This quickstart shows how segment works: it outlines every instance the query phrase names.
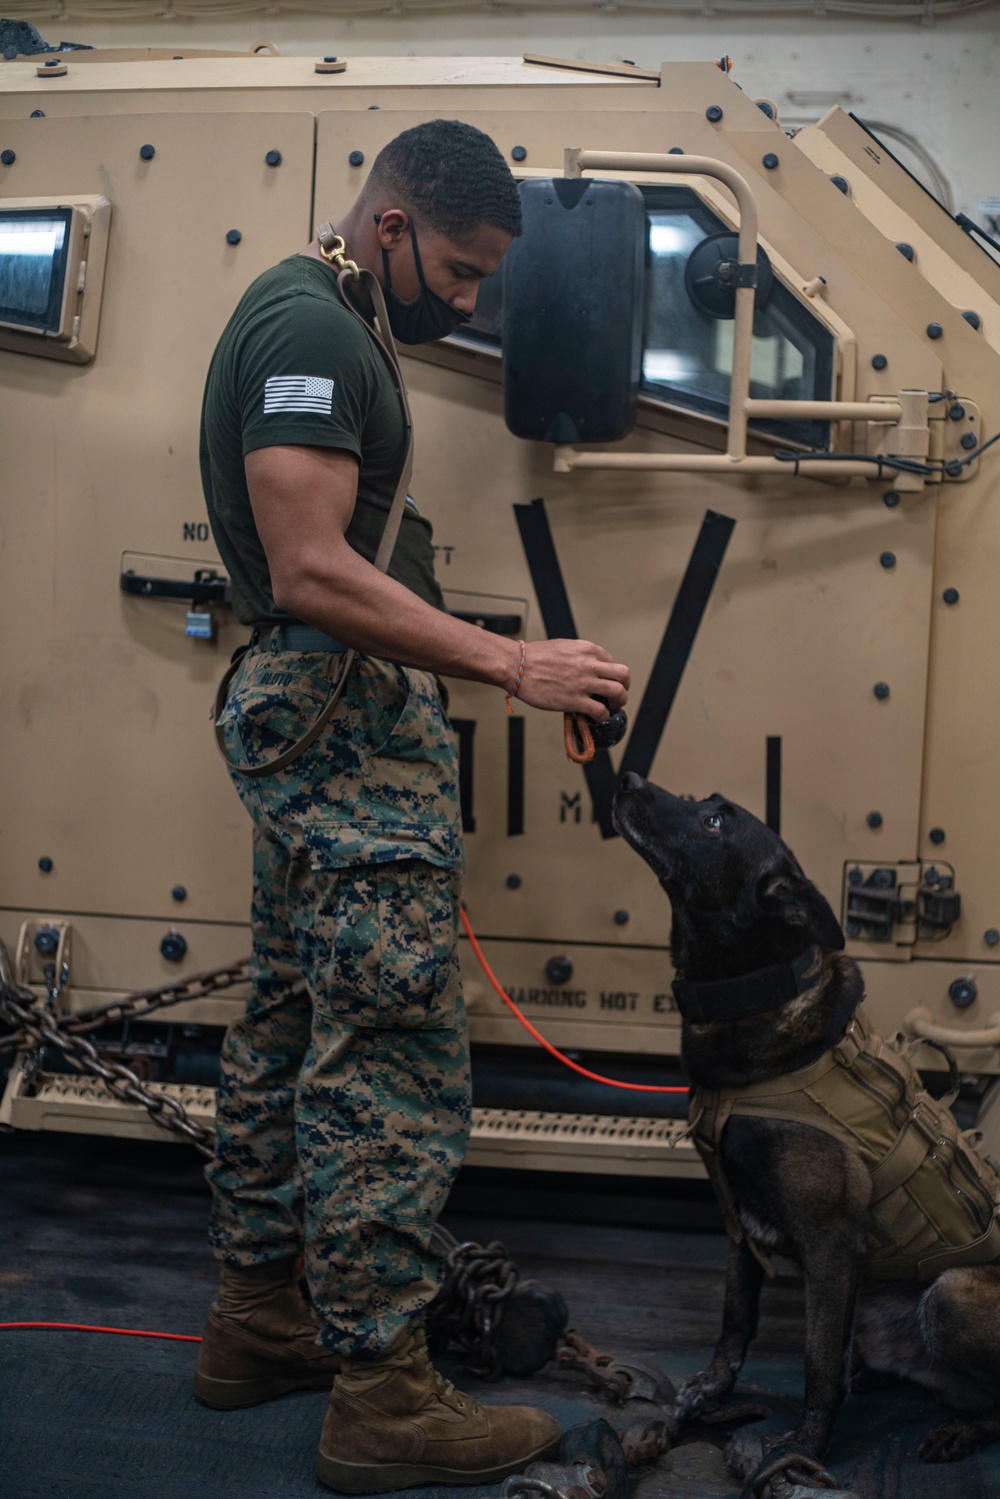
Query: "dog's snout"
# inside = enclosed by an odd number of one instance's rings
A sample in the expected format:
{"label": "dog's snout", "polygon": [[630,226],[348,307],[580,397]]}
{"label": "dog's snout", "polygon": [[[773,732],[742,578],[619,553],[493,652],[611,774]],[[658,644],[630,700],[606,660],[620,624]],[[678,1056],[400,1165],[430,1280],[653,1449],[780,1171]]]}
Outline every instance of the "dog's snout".
{"label": "dog's snout", "polygon": [[630,793],[640,790],[645,784],[643,777],[636,773],[631,771],[624,774],[621,778],[618,784],[618,793]]}

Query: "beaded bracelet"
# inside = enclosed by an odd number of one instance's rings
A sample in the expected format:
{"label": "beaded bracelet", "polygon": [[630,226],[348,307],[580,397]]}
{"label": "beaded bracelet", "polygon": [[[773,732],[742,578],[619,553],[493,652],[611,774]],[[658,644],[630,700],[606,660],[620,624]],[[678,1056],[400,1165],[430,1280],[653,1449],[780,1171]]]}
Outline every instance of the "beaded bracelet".
{"label": "beaded bracelet", "polygon": [[506,704],[508,713],[512,714],[511,697],[517,698],[523,679],[526,662],[526,643],[522,640],[519,641],[520,649],[520,662],[513,689],[506,696]]}

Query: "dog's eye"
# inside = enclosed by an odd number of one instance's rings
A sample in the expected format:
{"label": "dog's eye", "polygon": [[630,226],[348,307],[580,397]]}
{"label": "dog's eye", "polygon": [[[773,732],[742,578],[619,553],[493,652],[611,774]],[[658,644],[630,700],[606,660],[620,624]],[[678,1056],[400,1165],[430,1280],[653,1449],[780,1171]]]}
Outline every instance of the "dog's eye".
{"label": "dog's eye", "polygon": [[715,813],[706,815],[703,819],[703,825],[706,830],[712,833],[716,833],[721,832],[723,824],[721,816]]}

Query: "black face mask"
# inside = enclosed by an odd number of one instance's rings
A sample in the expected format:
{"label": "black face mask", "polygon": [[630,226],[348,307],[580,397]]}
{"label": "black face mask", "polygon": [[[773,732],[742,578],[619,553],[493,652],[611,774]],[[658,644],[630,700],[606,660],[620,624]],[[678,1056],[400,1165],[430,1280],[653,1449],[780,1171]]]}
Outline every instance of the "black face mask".
{"label": "black face mask", "polygon": [[[384,246],[381,251],[384,277],[386,302],[392,334],[404,344],[418,344],[444,338],[471,319],[471,314],[456,310],[428,287],[423,272],[413,221],[409,224],[414,259],[421,290],[417,297],[409,301],[403,299],[392,289],[389,256]],[[375,215],[375,222],[380,223],[381,215]]]}

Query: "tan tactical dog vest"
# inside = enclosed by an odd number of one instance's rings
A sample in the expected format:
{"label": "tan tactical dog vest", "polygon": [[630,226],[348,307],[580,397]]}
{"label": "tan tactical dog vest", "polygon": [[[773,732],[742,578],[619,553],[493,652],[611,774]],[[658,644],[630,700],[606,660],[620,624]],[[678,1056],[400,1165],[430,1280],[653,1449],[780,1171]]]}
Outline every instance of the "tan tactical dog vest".
{"label": "tan tactical dog vest", "polygon": [[[946,1106],[934,1100],[923,1088],[916,1070],[858,1013],[836,1046],[808,1067],[762,1083],[716,1089],[700,1088],[693,1093],[689,1115],[695,1142],[722,1207],[730,1235],[738,1241],[744,1236],[734,1195],[721,1164],[720,1145],[727,1120],[738,1116],[800,1123],[830,1134],[858,1152],[869,1170],[873,1186],[867,1272],[870,1278],[928,1280],[950,1266],[986,1263],[1000,1257],[1000,1175],[978,1155]],[[775,1267],[751,1239],[750,1246],[772,1274]]]}

